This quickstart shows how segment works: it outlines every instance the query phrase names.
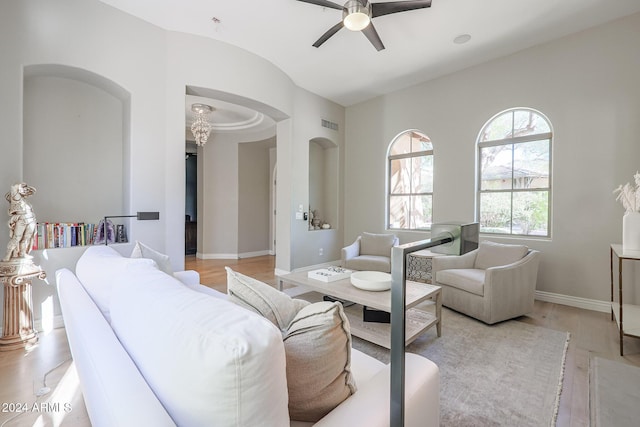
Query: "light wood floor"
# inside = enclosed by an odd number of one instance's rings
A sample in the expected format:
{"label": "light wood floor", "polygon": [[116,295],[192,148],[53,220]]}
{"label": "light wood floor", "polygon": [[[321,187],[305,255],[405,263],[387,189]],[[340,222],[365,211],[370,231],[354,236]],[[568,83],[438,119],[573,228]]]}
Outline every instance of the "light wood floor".
{"label": "light wood floor", "polygon": [[[19,415],[14,412],[4,412],[0,407],[0,427],[19,426],[52,426],[85,427],[90,425],[70,360],[70,354],[64,329],[57,329],[45,335],[41,334],[39,344],[29,351],[0,352],[0,404],[29,403],[29,412]],[[550,303],[536,301],[533,314],[517,319],[527,323],[552,329],[571,332],[571,337],[566,360],[565,374],[557,426],[589,426],[588,380],[589,358],[594,355],[640,366],[640,339],[625,338],[625,356],[620,358],[617,329],[609,314],[596,312]],[[275,258],[268,256],[237,260],[201,260],[189,255],[186,259],[186,268],[198,271],[201,276],[201,283],[226,293],[226,275],[224,265],[275,286]],[[33,403],[48,401],[61,403],[58,413],[55,406],[46,406],[39,412],[33,412]],[[44,387],[50,387],[53,391],[41,397],[36,397],[36,393]],[[63,403],[70,403],[72,410],[64,414]]]}

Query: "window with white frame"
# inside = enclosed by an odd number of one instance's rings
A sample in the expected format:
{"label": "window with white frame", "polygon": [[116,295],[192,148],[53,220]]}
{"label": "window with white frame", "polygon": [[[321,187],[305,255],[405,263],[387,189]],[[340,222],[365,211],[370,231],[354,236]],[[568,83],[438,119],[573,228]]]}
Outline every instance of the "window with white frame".
{"label": "window with white frame", "polygon": [[433,148],[429,137],[420,132],[411,130],[398,135],[390,145],[388,152],[387,213],[387,229],[415,230],[429,230],[432,223],[433,179]]}
{"label": "window with white frame", "polygon": [[551,203],[551,155],[552,133],[550,123],[541,113],[531,109],[519,108],[503,112],[490,119],[480,132],[477,142],[477,217],[480,224],[480,231],[486,233],[550,237]]}

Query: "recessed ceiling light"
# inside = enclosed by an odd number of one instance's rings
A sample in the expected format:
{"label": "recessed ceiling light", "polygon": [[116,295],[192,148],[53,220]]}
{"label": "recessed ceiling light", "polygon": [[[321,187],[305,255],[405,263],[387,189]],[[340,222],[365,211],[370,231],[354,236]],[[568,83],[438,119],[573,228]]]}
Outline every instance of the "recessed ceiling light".
{"label": "recessed ceiling light", "polygon": [[468,34],[461,34],[454,38],[453,41],[456,44],[463,44],[468,42],[471,38],[472,37]]}

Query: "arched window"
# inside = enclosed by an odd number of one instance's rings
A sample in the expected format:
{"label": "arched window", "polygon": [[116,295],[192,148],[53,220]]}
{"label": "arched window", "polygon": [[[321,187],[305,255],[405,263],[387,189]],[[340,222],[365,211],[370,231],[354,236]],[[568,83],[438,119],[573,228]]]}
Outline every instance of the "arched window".
{"label": "arched window", "polygon": [[552,132],[550,123],[542,114],[532,109],[518,108],[499,113],[487,122],[480,133],[477,142],[477,215],[481,232],[513,235],[550,236],[551,202],[551,154]]}
{"label": "arched window", "polygon": [[391,144],[388,151],[387,214],[387,229],[421,230],[430,229],[432,222],[433,174],[433,148],[429,137],[417,131],[405,131],[397,136]]}

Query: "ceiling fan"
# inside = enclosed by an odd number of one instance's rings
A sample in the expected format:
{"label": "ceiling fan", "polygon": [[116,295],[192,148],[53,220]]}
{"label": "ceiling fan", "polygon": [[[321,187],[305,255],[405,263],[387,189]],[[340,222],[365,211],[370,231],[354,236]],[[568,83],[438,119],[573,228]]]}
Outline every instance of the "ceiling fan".
{"label": "ceiling fan", "polygon": [[343,6],[327,0],[297,0],[299,1],[339,10],[343,11],[343,20],[324,33],[312,46],[318,48],[331,37],[344,27],[353,31],[361,31],[378,51],[386,49],[380,38],[375,28],[371,19],[379,16],[407,11],[416,9],[427,8],[431,6],[431,0],[414,0],[372,3],[367,0],[349,0],[345,2]]}

